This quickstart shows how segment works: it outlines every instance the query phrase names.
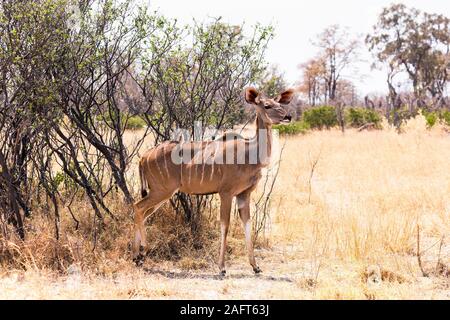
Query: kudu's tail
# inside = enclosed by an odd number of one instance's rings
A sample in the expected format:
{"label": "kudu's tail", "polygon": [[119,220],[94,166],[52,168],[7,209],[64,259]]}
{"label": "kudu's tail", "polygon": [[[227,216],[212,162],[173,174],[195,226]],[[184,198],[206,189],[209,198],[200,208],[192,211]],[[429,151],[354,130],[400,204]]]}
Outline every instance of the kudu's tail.
{"label": "kudu's tail", "polygon": [[140,161],[139,164],[139,173],[141,188],[141,194],[142,198],[146,197],[148,194],[147,190],[148,186],[147,180],[146,180],[142,163]]}

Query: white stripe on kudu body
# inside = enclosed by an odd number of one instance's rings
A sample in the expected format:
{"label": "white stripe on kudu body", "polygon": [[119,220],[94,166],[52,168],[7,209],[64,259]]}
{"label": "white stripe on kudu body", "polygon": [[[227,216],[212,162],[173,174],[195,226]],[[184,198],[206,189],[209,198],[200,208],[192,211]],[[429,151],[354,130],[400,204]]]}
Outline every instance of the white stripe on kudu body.
{"label": "white stripe on kudu body", "polygon": [[166,174],[168,179],[170,178],[170,174],[168,166],[167,157],[166,153],[164,151],[164,147],[163,150],[164,163]]}
{"label": "white stripe on kudu body", "polygon": [[[162,179],[163,177],[163,175],[162,170],[160,166],[160,158],[158,156],[158,151],[161,149],[161,146],[157,146],[159,147],[156,147],[156,156],[157,158],[155,160],[156,166],[161,177]],[[163,146],[162,146],[163,149],[165,147]]]}
{"label": "white stripe on kudu body", "polygon": [[[189,194],[219,194],[221,203],[220,209],[221,241],[219,259],[220,274],[225,275],[225,263],[226,241],[229,225],[232,200],[235,196],[238,202],[239,212],[245,232],[245,239],[250,263],[255,273],[261,272],[254,259],[251,231],[250,210],[250,196],[261,176],[261,171],[263,167],[268,165],[272,147],[272,125],[286,122],[290,122],[291,118],[282,105],[289,104],[294,94],[294,90],[287,90],[275,98],[268,98],[261,94],[255,88],[246,88],[245,93],[245,100],[255,108],[256,114],[256,136],[251,139],[245,139],[237,135],[226,134],[214,141],[206,142],[198,141],[181,143],[172,141],[164,143],[153,148],[142,157],[139,166],[141,181],[141,193],[144,197],[134,204],[135,218],[135,240],[133,246],[133,256],[137,264],[143,263],[146,239],[144,224],[146,220],[160,205],[171,197],[175,192],[179,191]],[[164,175],[159,163],[164,163]],[[169,151],[172,159],[167,159]],[[206,175],[205,170],[210,170]],[[158,172],[159,176],[152,173]]]}

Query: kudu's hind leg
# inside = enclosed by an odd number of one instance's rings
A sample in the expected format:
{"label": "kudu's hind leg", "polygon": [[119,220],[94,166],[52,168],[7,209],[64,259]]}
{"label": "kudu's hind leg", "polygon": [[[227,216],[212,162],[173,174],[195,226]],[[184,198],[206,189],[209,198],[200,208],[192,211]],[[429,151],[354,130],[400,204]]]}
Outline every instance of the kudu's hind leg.
{"label": "kudu's hind leg", "polygon": [[156,190],[151,192],[145,197],[139,201],[134,204],[135,220],[134,218],[135,225],[134,229],[135,235],[133,246],[133,261],[135,261],[138,266],[143,264],[144,257],[143,253],[144,253],[146,249],[146,239],[145,222],[148,217],[157,210],[162,203],[171,197],[176,190],[171,191],[163,190]]}
{"label": "kudu's hind leg", "polygon": [[143,264],[144,258],[143,251],[144,253],[144,248],[146,241],[146,237],[145,232],[141,232],[144,227],[144,216],[143,212],[138,210],[134,207],[135,216],[134,217],[134,232],[135,236],[132,249],[133,253],[133,261],[139,266]]}
{"label": "kudu's hind leg", "polygon": [[145,211],[145,214],[135,208],[135,225],[134,230],[135,236],[133,244],[133,260],[139,267],[144,261],[145,257],[144,255],[147,247],[145,226],[145,222],[148,216],[149,216],[156,211],[157,207],[152,207]]}
{"label": "kudu's hind leg", "polygon": [[220,194],[221,201],[220,214],[221,236],[221,241],[219,259],[219,263],[220,275],[226,275],[225,265],[225,261],[226,243],[230,220],[230,215],[232,200],[232,196],[225,194]]}
{"label": "kudu's hind leg", "polygon": [[246,247],[250,264],[252,267],[254,272],[257,274],[261,272],[261,270],[256,263],[254,255],[254,250],[252,238],[252,226],[250,216],[250,197],[251,191],[248,191],[241,194],[236,197],[238,206],[239,214],[241,219],[243,223],[245,234]]}

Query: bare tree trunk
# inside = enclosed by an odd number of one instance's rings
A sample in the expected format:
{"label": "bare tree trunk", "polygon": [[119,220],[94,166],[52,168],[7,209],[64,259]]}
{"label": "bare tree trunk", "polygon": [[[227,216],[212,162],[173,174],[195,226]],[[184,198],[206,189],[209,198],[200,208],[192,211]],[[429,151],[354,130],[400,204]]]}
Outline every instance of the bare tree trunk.
{"label": "bare tree trunk", "polygon": [[331,105],[333,105],[335,106],[336,114],[339,126],[343,134],[344,132],[345,134],[345,116],[344,107],[342,102],[336,102],[335,100],[331,100]]}
{"label": "bare tree trunk", "polygon": [[11,222],[15,228],[20,238],[23,240],[25,239],[25,232],[24,228],[23,221],[18,204],[20,196],[17,191],[13,183],[13,179],[7,166],[6,160],[2,151],[0,151],[0,165],[2,169],[1,173],[1,177],[4,182],[7,186],[7,190],[9,203],[9,206],[14,216],[7,216],[6,220]]}

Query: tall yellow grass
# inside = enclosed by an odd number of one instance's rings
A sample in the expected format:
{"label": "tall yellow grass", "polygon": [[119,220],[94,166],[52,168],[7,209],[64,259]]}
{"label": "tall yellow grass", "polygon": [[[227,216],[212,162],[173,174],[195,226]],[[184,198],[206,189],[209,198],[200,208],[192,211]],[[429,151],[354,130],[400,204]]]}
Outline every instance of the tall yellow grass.
{"label": "tall yellow grass", "polygon": [[[420,118],[409,124],[407,133],[399,135],[392,130],[364,132],[347,131],[344,135],[338,131],[317,131],[305,137],[287,138],[281,166],[281,171],[275,195],[280,204],[274,219],[278,229],[274,234],[274,239],[294,241],[315,237],[325,246],[325,254],[343,259],[365,260],[373,262],[381,261],[392,253],[408,254],[415,250],[416,242],[416,227],[420,224],[425,237],[438,238],[450,234],[450,135],[439,129],[433,131],[419,130],[423,124]],[[308,201],[310,188],[309,179],[313,161],[318,161],[311,182],[311,201]]]}

